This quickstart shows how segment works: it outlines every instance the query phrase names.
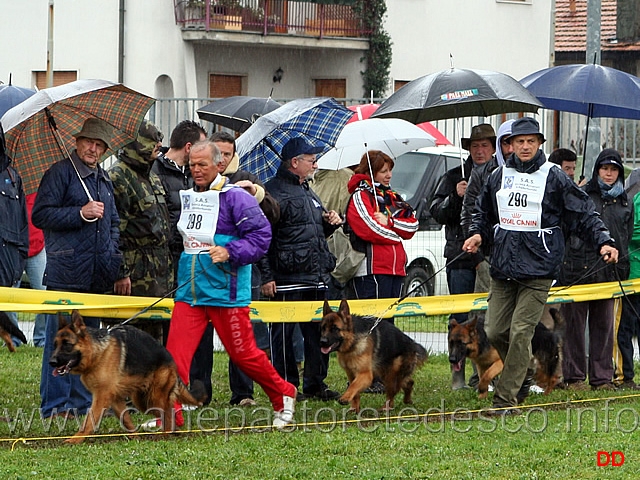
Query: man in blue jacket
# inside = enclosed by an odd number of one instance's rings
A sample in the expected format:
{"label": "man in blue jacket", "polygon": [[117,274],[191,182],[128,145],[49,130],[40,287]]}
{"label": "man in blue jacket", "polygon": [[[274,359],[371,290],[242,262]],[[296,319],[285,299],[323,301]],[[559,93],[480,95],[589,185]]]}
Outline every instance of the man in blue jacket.
{"label": "man in blue jacket", "polygon": [[[71,157],[55,163],[45,173],[41,181],[32,213],[32,223],[44,231],[47,262],[43,282],[49,290],[104,294],[111,293],[117,279],[122,257],[118,248],[119,234],[119,219],[114,200],[113,187],[108,175],[97,163],[109,147],[111,136],[111,127],[100,119],[90,118],[84,122],[81,131],[75,134],[76,147],[71,153]],[[54,376],[48,362],[54,348],[53,342],[58,329],[58,315],[47,315],[40,390],[41,398],[41,417],[46,418],[59,415],[69,417],[85,414],[91,404],[91,395],[76,375]],[[84,317],[85,323],[88,327],[100,328],[100,318]]]}
{"label": "man in blue jacket", "polygon": [[493,399],[493,407],[488,413],[494,415],[517,414],[518,395],[523,385],[532,354],[531,341],[535,328],[541,317],[553,280],[558,278],[565,246],[564,231],[573,231],[596,249],[607,263],[617,263],[618,252],[608,230],[596,212],[593,202],[568,177],[546,159],[540,147],[545,140],[537,121],[527,116],[513,122],[510,140],[514,153],[506,159],[506,163],[492,172],[477,201],[468,238],[461,247],[465,252],[476,253],[480,244],[493,238],[493,248],[491,260],[491,282],[485,328],[490,342],[498,351],[504,365]]}

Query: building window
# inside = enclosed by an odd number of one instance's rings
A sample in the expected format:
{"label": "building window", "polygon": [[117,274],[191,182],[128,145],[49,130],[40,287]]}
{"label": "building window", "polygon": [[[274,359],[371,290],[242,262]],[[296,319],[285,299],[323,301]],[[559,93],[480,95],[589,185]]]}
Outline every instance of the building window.
{"label": "building window", "polygon": [[246,76],[235,75],[209,74],[209,98],[224,98],[234,96],[244,95],[246,91]]}
{"label": "building window", "polygon": [[[77,71],[53,71],[53,86],[58,86],[72,82],[77,80]],[[34,71],[33,73],[35,77],[35,86],[39,89],[43,89],[47,87],[46,71]]]}
{"label": "building window", "polygon": [[324,97],[332,97],[336,99],[342,99],[346,97],[346,79],[315,79],[315,96]]}

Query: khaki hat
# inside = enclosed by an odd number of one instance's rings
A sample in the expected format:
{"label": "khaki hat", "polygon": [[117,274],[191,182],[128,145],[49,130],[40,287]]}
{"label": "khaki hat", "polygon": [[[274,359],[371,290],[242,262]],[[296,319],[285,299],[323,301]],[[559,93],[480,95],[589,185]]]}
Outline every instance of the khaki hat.
{"label": "khaki hat", "polygon": [[494,128],[489,124],[479,124],[472,128],[471,136],[468,138],[461,138],[461,145],[463,149],[469,151],[471,142],[475,140],[490,139],[492,143],[495,150],[496,144],[496,134]]}
{"label": "khaki hat", "polygon": [[97,118],[92,117],[85,120],[81,130],[73,135],[75,139],[81,138],[98,139],[103,141],[109,150],[113,128],[107,123]]}

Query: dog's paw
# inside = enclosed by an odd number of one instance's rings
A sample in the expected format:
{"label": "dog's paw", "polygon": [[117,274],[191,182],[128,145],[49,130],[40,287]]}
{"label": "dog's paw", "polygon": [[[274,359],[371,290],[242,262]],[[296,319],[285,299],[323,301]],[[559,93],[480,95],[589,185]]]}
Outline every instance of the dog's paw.
{"label": "dog's paw", "polygon": [[338,400],[338,402],[342,405],[348,405],[350,402],[350,400],[343,397],[340,397]]}
{"label": "dog's paw", "polygon": [[83,437],[77,437],[75,436],[65,440],[64,443],[69,444],[76,445],[81,443],[85,440],[84,439]]}

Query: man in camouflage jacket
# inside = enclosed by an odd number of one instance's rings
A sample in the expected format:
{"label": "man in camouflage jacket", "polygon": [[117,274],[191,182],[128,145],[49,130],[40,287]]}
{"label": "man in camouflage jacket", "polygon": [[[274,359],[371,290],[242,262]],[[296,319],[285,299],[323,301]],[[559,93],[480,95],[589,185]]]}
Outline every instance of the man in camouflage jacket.
{"label": "man in camouflage jacket", "polygon": [[[120,248],[124,256],[119,278],[114,287],[115,294],[159,297],[163,296],[172,288],[174,272],[169,248],[170,224],[164,189],[158,176],[151,169],[164,136],[153,124],[145,120],[141,124],[136,140],[125,146],[118,154],[118,159],[110,168],[108,172],[114,186],[115,202],[120,218]],[[160,340],[162,329],[160,323],[139,321],[135,324]]]}

